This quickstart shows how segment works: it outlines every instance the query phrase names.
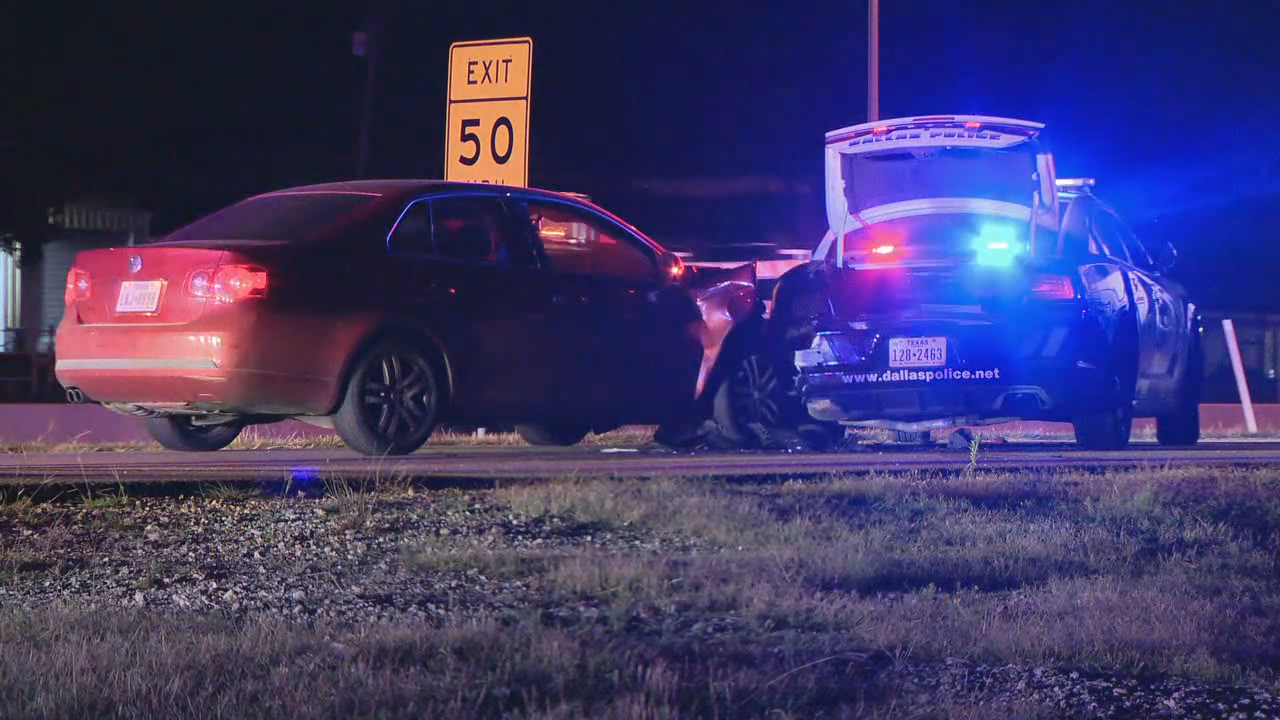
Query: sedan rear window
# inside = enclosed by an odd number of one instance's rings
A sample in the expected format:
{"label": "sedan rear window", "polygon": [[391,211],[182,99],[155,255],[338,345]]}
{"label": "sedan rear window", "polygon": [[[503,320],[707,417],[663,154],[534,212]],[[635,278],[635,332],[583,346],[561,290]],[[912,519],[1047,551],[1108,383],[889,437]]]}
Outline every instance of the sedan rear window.
{"label": "sedan rear window", "polygon": [[316,192],[305,191],[274,193],[250,198],[225,208],[181,228],[163,239],[168,241],[239,240],[279,241],[284,240],[312,240],[355,216],[358,211],[378,200],[380,196],[372,193],[334,192],[330,191]]}

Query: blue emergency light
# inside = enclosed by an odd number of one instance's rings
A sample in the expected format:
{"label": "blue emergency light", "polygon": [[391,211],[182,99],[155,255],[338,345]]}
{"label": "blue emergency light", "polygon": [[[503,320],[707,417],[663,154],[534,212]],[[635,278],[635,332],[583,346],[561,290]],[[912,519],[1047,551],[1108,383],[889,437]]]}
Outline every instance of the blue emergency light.
{"label": "blue emergency light", "polygon": [[996,268],[1010,268],[1022,254],[1025,248],[1019,237],[1018,227],[1007,224],[999,223],[983,225],[971,244],[975,255],[977,265]]}

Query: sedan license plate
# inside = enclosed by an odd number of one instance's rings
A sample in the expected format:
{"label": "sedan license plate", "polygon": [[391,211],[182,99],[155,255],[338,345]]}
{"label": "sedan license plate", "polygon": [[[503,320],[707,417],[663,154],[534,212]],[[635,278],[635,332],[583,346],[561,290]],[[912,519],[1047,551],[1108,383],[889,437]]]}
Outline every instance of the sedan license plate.
{"label": "sedan license plate", "polygon": [[156,311],[163,287],[163,281],[122,281],[115,312],[124,313],[147,313]]}
{"label": "sedan license plate", "polygon": [[946,365],[947,353],[947,341],[945,337],[916,337],[914,338],[891,338],[889,343],[890,357],[890,367],[898,368],[940,367]]}

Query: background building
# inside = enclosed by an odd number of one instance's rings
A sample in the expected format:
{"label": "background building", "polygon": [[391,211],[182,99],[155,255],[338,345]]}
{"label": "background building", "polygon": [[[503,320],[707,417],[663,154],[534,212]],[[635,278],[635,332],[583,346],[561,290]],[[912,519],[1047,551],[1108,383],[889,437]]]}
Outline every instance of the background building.
{"label": "background building", "polygon": [[47,209],[47,226],[38,238],[15,239],[0,249],[0,401],[59,400],[62,394],[53,377],[54,332],[63,314],[65,279],[77,252],[84,250],[146,242],[150,236],[151,213],[97,199],[66,202]]}

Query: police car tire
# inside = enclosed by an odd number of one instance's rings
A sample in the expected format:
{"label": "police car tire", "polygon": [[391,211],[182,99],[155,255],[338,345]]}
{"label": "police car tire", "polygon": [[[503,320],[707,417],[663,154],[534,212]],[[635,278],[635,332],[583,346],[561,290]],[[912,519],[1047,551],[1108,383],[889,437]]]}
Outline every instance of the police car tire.
{"label": "police car tire", "polygon": [[1189,367],[1196,372],[1186,376],[1180,395],[1180,406],[1172,412],[1156,418],[1157,439],[1160,445],[1176,447],[1194,446],[1200,440],[1201,428],[1199,408],[1200,400],[1200,375],[1202,364],[1198,343],[1191,349]]}
{"label": "police car tire", "polygon": [[1197,406],[1185,407],[1174,413],[1156,417],[1157,439],[1160,445],[1175,447],[1187,447],[1195,445],[1200,439],[1200,424],[1199,407]]}
{"label": "police car tire", "polygon": [[1128,446],[1132,429],[1132,409],[1128,404],[1119,403],[1101,412],[1082,416],[1072,422],[1077,444],[1083,449],[1100,451],[1123,450]]}

